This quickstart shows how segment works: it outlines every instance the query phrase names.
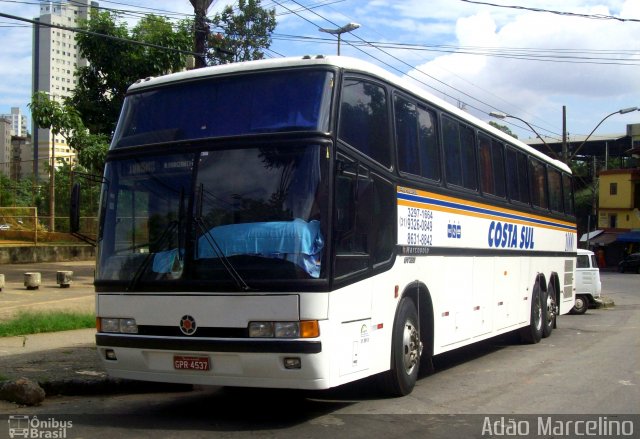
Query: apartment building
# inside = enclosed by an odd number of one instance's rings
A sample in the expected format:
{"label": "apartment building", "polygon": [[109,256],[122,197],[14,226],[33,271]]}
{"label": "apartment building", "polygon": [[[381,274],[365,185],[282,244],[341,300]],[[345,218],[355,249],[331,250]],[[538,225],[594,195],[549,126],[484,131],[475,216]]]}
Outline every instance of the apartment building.
{"label": "apartment building", "polygon": [[[52,99],[61,101],[65,98],[71,96],[76,84],[75,72],[77,68],[87,65],[87,61],[80,56],[75,37],[75,32],[45,25],[63,26],[70,28],[78,27],[80,21],[89,18],[91,7],[97,7],[99,3],[88,0],[40,0],[40,16],[36,19],[44,25],[34,27],[33,72],[33,93],[40,91],[48,93]],[[47,164],[51,165],[52,157],[70,162],[75,161],[76,156],[62,136],[56,136],[47,129],[38,129],[34,127],[33,134],[34,159],[37,163],[36,167],[38,174],[42,177],[47,175]]]}
{"label": "apartment building", "polygon": [[9,118],[0,117],[0,172],[8,177],[10,176],[10,167],[12,147],[11,140],[12,124]]}
{"label": "apartment building", "polygon": [[9,119],[11,123],[11,135],[16,136],[27,136],[27,117],[21,113],[20,107],[11,107],[11,113],[7,114],[1,114],[0,118]]}

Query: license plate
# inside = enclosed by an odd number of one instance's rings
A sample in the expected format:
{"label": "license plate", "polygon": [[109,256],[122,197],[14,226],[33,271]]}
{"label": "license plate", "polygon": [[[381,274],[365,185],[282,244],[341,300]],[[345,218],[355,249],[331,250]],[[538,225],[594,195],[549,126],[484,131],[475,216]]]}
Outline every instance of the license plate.
{"label": "license plate", "polygon": [[207,371],[210,370],[210,366],[209,357],[185,356],[174,356],[173,362],[175,369]]}

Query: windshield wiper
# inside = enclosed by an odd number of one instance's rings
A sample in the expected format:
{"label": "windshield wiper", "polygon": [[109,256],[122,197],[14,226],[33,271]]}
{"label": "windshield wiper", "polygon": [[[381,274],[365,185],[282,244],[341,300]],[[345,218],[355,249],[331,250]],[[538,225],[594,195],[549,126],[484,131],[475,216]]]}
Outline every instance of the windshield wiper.
{"label": "windshield wiper", "polygon": [[[144,259],[138,267],[135,272],[126,289],[128,292],[132,291],[138,284],[142,276],[146,272],[152,257],[156,256],[156,252],[150,252],[145,255]],[[174,220],[169,222],[156,242],[154,243],[157,248],[162,248],[161,246],[167,239],[178,225],[178,220]],[[179,250],[178,253],[179,256]]]}
{"label": "windshield wiper", "polygon": [[247,284],[226,256],[221,248],[211,233],[210,228],[202,217],[199,216],[194,218],[195,222],[198,226],[203,236],[211,247],[227,271],[229,275],[235,282],[240,290],[245,291],[250,291],[252,290]]}

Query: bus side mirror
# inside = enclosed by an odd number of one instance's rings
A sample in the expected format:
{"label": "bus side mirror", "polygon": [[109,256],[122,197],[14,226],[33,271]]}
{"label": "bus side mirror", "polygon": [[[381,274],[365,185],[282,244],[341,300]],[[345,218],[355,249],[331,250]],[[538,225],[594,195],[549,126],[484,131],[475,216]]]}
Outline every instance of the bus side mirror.
{"label": "bus side mirror", "polygon": [[73,234],[79,232],[80,226],[80,183],[74,183],[72,187],[71,193],[70,204],[70,232]]}

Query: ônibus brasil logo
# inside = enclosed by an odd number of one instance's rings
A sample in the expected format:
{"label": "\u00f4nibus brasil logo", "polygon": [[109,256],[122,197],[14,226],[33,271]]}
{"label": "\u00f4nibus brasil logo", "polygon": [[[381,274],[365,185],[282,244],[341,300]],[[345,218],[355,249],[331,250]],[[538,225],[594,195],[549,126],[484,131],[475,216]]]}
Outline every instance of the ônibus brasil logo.
{"label": "\u00f4nibus brasil logo", "polygon": [[49,418],[42,420],[36,416],[20,415],[9,415],[8,420],[9,438],[39,438],[62,439],[67,438],[68,430],[72,428],[72,421],[61,421],[54,418]]}

